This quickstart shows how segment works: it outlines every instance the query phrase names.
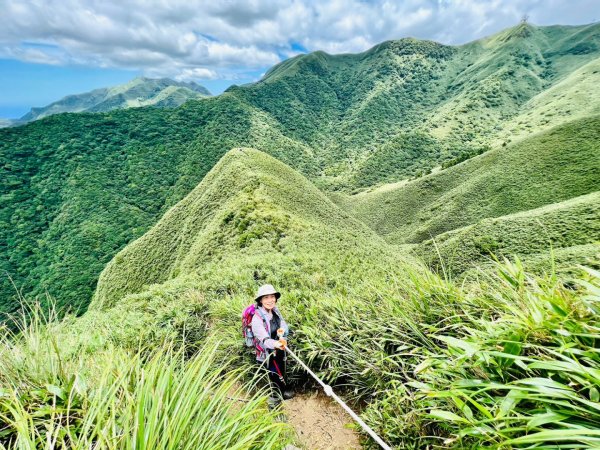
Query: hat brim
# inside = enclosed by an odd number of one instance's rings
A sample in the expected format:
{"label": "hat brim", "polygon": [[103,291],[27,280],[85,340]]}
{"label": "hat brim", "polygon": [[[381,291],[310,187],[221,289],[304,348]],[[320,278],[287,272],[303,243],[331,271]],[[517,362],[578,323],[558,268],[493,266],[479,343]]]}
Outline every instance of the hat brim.
{"label": "hat brim", "polygon": [[273,292],[275,293],[264,294],[255,298],[255,302],[259,302],[262,297],[266,295],[275,295],[277,301],[280,297],[282,295],[278,292]]}

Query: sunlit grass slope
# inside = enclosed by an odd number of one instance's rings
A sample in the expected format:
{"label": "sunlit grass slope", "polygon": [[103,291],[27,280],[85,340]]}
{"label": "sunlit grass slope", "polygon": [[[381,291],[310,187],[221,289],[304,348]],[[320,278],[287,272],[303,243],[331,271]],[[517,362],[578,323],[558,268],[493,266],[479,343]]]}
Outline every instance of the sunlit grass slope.
{"label": "sunlit grass slope", "polygon": [[[425,129],[431,128],[434,137],[454,136],[465,142],[484,142],[503,130],[505,121],[515,115],[527,105],[528,100],[559,82],[571,73],[599,56],[600,41],[598,24],[575,27],[563,26],[539,27],[528,24],[520,24],[489,37],[458,47],[452,70],[448,70],[448,94],[445,102],[433,111],[426,121]],[[585,108],[581,98],[576,100]]]}
{"label": "sunlit grass slope", "polygon": [[[449,273],[460,273],[470,268],[489,263],[492,254],[498,257],[516,255],[523,259],[539,271],[542,267],[550,273],[553,264],[560,270],[574,270],[577,263],[596,267],[600,250],[600,192],[589,194],[539,208],[496,218],[483,219],[475,224],[440,234],[432,240],[426,240],[417,247],[415,251],[432,265]],[[548,250],[553,249],[553,256]],[[542,261],[537,260],[543,255]]]}
{"label": "sunlit grass slope", "polygon": [[331,196],[341,205],[369,225],[391,243],[416,243],[436,236],[441,233],[475,223],[485,218],[498,217],[543,206],[600,190],[600,116],[570,122],[509,146],[494,150],[442,171],[390,189],[383,188],[353,196]]}
{"label": "sunlit grass slope", "polygon": [[[348,276],[341,261],[350,258],[361,262],[365,275],[378,258],[378,266],[393,256],[383,240],[365,225],[341,210],[299,173],[265,153],[250,148],[238,148],[228,152],[194,190],[167,212],[161,220],[145,234],[116,255],[101,274],[94,300],[96,306],[114,305],[122,296],[141,291],[146,285],[161,283],[181,275],[200,274],[208,267],[215,268],[220,266],[225,269],[234,261],[248,261],[249,267],[261,259],[267,265],[280,258],[286,261],[280,270],[295,263],[297,272],[305,271],[303,265],[307,264],[327,274],[327,284]],[[301,254],[304,259],[302,263],[296,260]]]}
{"label": "sunlit grass slope", "polygon": [[508,142],[515,141],[532,134],[579,118],[592,116],[600,114],[600,95],[596,87],[600,84],[600,58],[597,58],[572,73],[561,81],[534,97],[522,106],[520,114],[503,124],[503,130],[494,139],[493,144],[498,145]]}

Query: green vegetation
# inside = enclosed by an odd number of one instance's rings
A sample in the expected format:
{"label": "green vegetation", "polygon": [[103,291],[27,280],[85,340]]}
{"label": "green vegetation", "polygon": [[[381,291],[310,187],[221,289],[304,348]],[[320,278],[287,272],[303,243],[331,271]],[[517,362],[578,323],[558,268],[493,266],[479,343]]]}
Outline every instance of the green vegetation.
{"label": "green vegetation", "polygon": [[[593,259],[585,259],[600,254],[600,246],[590,244],[600,244],[600,191],[573,199],[532,210],[491,219],[485,219],[473,225],[444,233],[420,244],[415,251],[438,270],[444,270],[448,273],[460,273],[474,266],[481,266],[490,261],[492,255],[496,257],[516,255],[528,262],[530,256],[536,258],[545,252],[544,270],[550,271],[555,263],[560,270],[573,269],[572,255],[565,250],[577,246],[579,261],[593,266]],[[553,257],[547,253],[550,248],[554,251]],[[543,268],[539,265],[535,265],[537,271]],[[587,249],[580,248],[589,245]]]}
{"label": "green vegetation", "polygon": [[[365,275],[380,269],[378,265],[373,266],[372,260],[397,261],[397,257],[373,231],[338,208],[305,178],[274,158],[251,148],[240,148],[229,151],[195,189],[165,214],[162,219],[143,236],[118,253],[101,274],[92,307],[112,306],[127,294],[139,292],[147,285],[166,281],[177,277],[209,271],[215,275],[233,265],[248,265],[240,273],[252,272],[254,266],[262,259],[269,259],[268,263],[274,274],[287,268],[296,272],[298,277],[312,274],[330,288],[343,289],[347,274],[345,265],[339,265],[340,254],[351,260],[361,261],[361,272]],[[301,260],[299,255],[310,255],[309,260]]]}
{"label": "green vegetation", "polygon": [[[347,397],[369,404],[363,416],[394,445],[421,448],[426,445],[469,448],[532,440],[552,446],[558,430],[565,430],[566,445],[592,446],[598,423],[598,381],[593,375],[600,366],[600,358],[590,349],[600,334],[595,316],[595,298],[567,288],[552,275],[538,279],[527,276],[519,265],[498,266],[499,275],[460,285],[428,272],[415,261],[398,261],[381,240],[358,222],[340,220],[342,213],[307,181],[271,157],[249,148],[230,151],[193,192],[170,210],[154,228],[117,255],[102,274],[94,305],[79,324],[107,322],[117,337],[123,323],[134,324],[135,331],[127,332],[127,341],[141,334],[147,342],[161,342],[165,335],[153,336],[157,330],[167,331],[170,338],[181,338],[189,328],[196,338],[215,335],[225,340],[221,352],[231,362],[231,347],[239,347],[239,314],[258,284],[269,281],[286,293],[281,305],[296,328],[295,349],[329,382],[345,386]],[[585,211],[590,199],[585,197],[554,208],[576,214]],[[204,317],[177,314],[180,304],[205,313]],[[589,272],[589,293],[598,287],[600,274]],[[154,322],[171,316],[175,319],[159,327]],[[572,368],[563,374],[555,370],[570,364]],[[151,278],[164,284],[145,287]],[[588,356],[584,362],[576,358],[584,352]],[[576,379],[581,388],[570,387]]]}
{"label": "green vegetation", "polygon": [[442,171],[399,186],[385,187],[350,197],[338,195],[332,197],[347,210],[367,224],[391,243],[417,243],[448,231],[476,223],[482,219],[498,217],[543,206],[600,190],[600,116],[570,122],[516,143],[506,148],[499,148]]}
{"label": "green vegetation", "polygon": [[579,118],[588,117],[600,114],[600,100],[598,90],[594,88],[600,83],[600,59],[597,58],[574,72],[558,83],[529,100],[521,109],[521,113],[504,124],[503,131],[494,139],[494,143],[506,145],[506,141],[514,141],[532,134]]}
{"label": "green vegetation", "polygon": [[[576,27],[539,27],[521,25],[484,40],[457,47],[410,39],[385,42],[361,54],[333,56],[320,52],[295,57],[272,68],[261,82],[231,89],[218,97],[188,102],[175,110],[140,108],[95,114],[57,114],[27,125],[0,131],[0,272],[0,312],[13,311],[18,305],[9,274],[18,289],[44,300],[46,291],[55,298],[59,309],[67,307],[83,312],[89,303],[102,267],[124,246],[147,231],[171,206],[188,194],[227,151],[234,147],[249,146],[261,149],[309,177],[318,187],[353,192],[374,185],[422,175],[485,151],[490,143],[507,142],[513,121],[530,113],[540,117],[560,111],[561,120],[537,121],[527,132],[562,122],[577,114],[583,117],[596,111],[586,99],[594,98],[599,50],[599,24]],[[408,223],[391,212],[394,225],[374,228],[394,242],[415,242],[444,231],[474,223],[459,216],[449,227],[424,217],[423,223]],[[531,208],[594,191],[592,187],[574,192],[519,206]],[[489,207],[483,217],[473,213],[470,220],[512,213],[516,209]],[[424,189],[425,205],[435,203],[439,190]],[[579,155],[579,138],[568,145]],[[409,207],[405,214],[422,214],[418,208]],[[582,136],[582,155],[590,148]],[[385,207],[367,215],[375,217],[389,208]],[[568,97],[555,96],[562,89],[568,89]],[[447,197],[438,197],[445,206],[453,202]],[[396,224],[406,230],[393,235]],[[577,158],[569,163],[576,171]],[[115,99],[125,92],[113,92]]]}
{"label": "green vegetation", "polygon": [[[411,39],[383,43],[359,55],[329,55],[320,51],[281,62],[258,83],[234,88],[215,98],[189,101],[176,109],[136,108],[94,114],[57,114],[21,127],[0,130],[0,271],[11,276],[30,304],[36,297],[41,303],[11,324],[19,329],[0,328],[0,449],[277,448],[295,440],[278,411],[267,411],[264,391],[257,389],[251,356],[240,340],[240,312],[250,301],[258,285],[271,282],[284,293],[280,305],[295,332],[291,345],[303,360],[346,397],[384,440],[400,448],[597,448],[600,445],[600,117],[597,109],[599,26],[537,27],[525,24],[459,48]],[[0,278],[0,312],[16,312],[20,297],[8,275]],[[292,366],[292,377],[311,388],[302,370]],[[176,90],[167,91],[156,103],[180,99]]]}
{"label": "green vegetation", "polygon": [[[529,448],[533,445],[542,448],[592,448],[597,447],[600,404],[598,395],[600,362],[595,346],[600,330],[597,319],[599,273],[590,271],[587,280],[581,282],[589,288],[588,295],[567,290],[553,278],[537,279],[527,276],[519,265],[508,265],[498,267],[499,275],[472,286],[476,291],[469,293],[450,284],[437,282],[437,290],[446,294],[443,308],[430,301],[425,303],[431,312],[440,314],[438,322],[409,322],[404,338],[391,341],[405,343],[401,351],[415,362],[401,361],[402,372],[407,378],[398,377],[393,392],[371,405],[369,411],[371,419],[382,423],[388,435],[398,436],[398,441],[412,448],[422,448],[427,444],[450,448]],[[424,284],[421,291],[425,295],[433,286]],[[422,438],[407,438],[411,431],[420,434]]]}
{"label": "green vegetation", "polygon": [[[15,290],[6,274],[10,274],[18,288],[43,298],[46,291],[56,299],[57,307],[83,311],[89,303],[99,274],[111,257],[127,243],[143,234],[169,208],[193,188],[228,149],[251,140],[258,141],[295,160],[303,154],[303,147],[272,132],[262,123],[260,114],[252,115],[252,110],[226,94],[217,98],[188,103],[177,110],[139,109],[116,111],[107,115],[99,114],[56,115],[22,127],[3,130],[0,152],[4,175],[0,180],[2,204],[0,211],[0,267],[0,311],[9,312],[18,306]],[[310,167],[310,161],[305,161],[302,167]]]}
{"label": "green vegetation", "polygon": [[159,348],[133,349],[114,345],[105,340],[101,346],[102,329],[96,328],[96,343],[81,341],[82,334],[72,335],[65,324],[47,320],[39,309],[33,309],[33,317],[23,317],[18,335],[3,334],[1,340],[0,369],[0,448],[111,449],[226,449],[270,449],[280,443],[290,442],[292,436],[286,425],[276,420],[276,413],[267,409],[265,393],[244,380],[244,370],[214,361],[216,343],[206,343],[202,351],[187,360],[183,358],[185,347],[175,350],[166,343]]}

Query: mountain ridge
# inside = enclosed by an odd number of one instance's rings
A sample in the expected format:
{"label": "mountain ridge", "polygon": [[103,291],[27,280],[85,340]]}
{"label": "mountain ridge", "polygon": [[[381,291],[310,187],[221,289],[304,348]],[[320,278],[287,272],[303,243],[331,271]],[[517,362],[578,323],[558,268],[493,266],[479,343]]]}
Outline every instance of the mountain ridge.
{"label": "mountain ridge", "polygon": [[[138,293],[149,285],[160,284],[183,275],[202,273],[208,265],[225,266],[247,260],[258,267],[261,259],[290,259],[310,247],[309,253],[316,263],[312,270],[331,271],[336,265],[325,262],[343,256],[358,261],[363,260],[364,270],[369,271],[368,255],[399,263],[397,255],[387,249],[385,242],[365,225],[340,209],[298,172],[263,152],[249,148],[235,148],[227,152],[195,188],[184,198],[163,215],[149,231],[119,252],[106,266],[101,274],[91,307],[96,308],[112,307],[126,295]],[[296,271],[305,271],[297,266]]]}
{"label": "mountain ridge", "polygon": [[189,99],[207,97],[211,95],[206,88],[194,82],[184,82],[163,78],[136,77],[132,80],[120,85],[95,89],[84,93],[68,95],[43,107],[32,107],[30,111],[20,118],[11,121],[11,125],[19,125],[46,117],[50,115],[68,112],[104,112],[120,108],[148,106],[165,107],[177,107]]}

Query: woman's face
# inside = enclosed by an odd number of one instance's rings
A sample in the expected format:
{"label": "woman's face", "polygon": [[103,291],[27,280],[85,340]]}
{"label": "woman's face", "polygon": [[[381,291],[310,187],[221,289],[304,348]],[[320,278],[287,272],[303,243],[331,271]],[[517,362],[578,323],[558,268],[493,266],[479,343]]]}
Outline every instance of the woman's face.
{"label": "woman's face", "polygon": [[276,296],[273,294],[267,294],[269,295],[264,295],[262,298],[262,305],[265,309],[270,310],[274,308],[276,301]]}

